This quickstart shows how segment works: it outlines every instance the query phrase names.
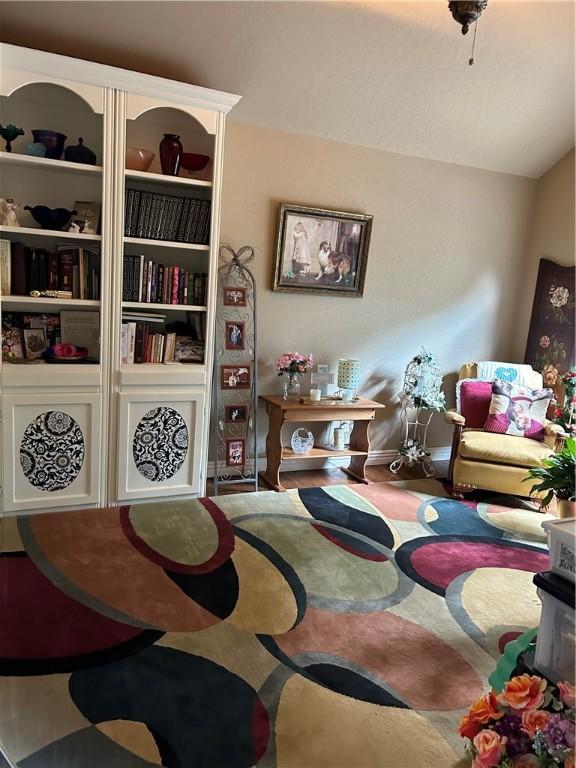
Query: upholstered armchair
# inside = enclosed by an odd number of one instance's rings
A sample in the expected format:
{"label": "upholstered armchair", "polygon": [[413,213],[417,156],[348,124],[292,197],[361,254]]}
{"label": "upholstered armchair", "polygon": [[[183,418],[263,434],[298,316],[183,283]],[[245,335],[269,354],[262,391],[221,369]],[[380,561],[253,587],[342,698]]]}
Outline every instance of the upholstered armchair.
{"label": "upholstered armchair", "polygon": [[[544,442],[525,437],[484,431],[483,424],[487,414],[482,415],[482,407],[488,408],[490,404],[460,400],[460,410],[449,410],[445,415],[446,421],[454,427],[452,447],[448,478],[452,485],[452,496],[461,500],[465,494],[478,488],[513,495],[528,496],[530,484],[523,482],[529,468],[537,466],[561,446],[566,436],[560,426],[547,421],[544,426]],[[477,365],[469,362],[461,367],[459,373],[460,385],[465,380],[477,378]],[[530,368],[529,380],[525,384],[534,389],[543,388],[542,375]],[[491,383],[486,381],[486,386],[491,388]]]}

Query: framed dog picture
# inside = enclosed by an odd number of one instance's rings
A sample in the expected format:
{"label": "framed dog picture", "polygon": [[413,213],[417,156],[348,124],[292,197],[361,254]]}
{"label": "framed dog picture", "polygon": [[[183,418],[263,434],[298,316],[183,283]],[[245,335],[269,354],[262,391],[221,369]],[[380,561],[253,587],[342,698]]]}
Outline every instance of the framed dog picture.
{"label": "framed dog picture", "polygon": [[280,207],[276,246],[276,253],[273,291],[295,292],[356,297],[363,297],[367,261],[373,217],[369,215],[342,212],[291,205],[282,203]]}
{"label": "framed dog picture", "polygon": [[246,404],[234,404],[225,406],[225,417],[224,419],[225,423],[245,423],[247,420],[247,408]]}
{"label": "framed dog picture", "polygon": [[230,438],[226,440],[226,466],[240,466],[245,464],[245,439]]}
{"label": "framed dog picture", "polygon": [[221,365],[221,380],[220,382],[222,390],[249,389],[251,385],[251,372],[250,365],[234,366],[236,365]]}
{"label": "framed dog picture", "polygon": [[245,288],[239,287],[224,287],[223,288],[223,306],[235,306],[242,307],[246,306],[246,292]]}
{"label": "framed dog picture", "polygon": [[229,350],[244,350],[245,346],[244,341],[244,322],[235,320],[225,322],[225,347]]}

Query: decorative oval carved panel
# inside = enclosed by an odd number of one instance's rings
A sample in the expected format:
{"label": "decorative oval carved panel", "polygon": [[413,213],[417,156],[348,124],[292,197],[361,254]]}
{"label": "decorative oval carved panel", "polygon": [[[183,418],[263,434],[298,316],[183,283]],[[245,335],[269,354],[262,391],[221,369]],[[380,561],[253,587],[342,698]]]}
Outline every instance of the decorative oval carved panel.
{"label": "decorative oval carved panel", "polygon": [[63,411],[48,411],[39,415],[26,427],[20,445],[20,464],[25,477],[34,486],[48,492],[60,491],[68,487],[77,477],[82,467],[85,455],[85,446],[84,437],[78,424],[73,417]]}
{"label": "decorative oval carved panel", "polygon": [[181,415],[173,408],[162,406],[148,411],[138,424],[134,433],[132,450],[135,464],[141,475],[150,481],[159,483],[172,478],[181,467],[187,455],[189,442],[188,429]]}

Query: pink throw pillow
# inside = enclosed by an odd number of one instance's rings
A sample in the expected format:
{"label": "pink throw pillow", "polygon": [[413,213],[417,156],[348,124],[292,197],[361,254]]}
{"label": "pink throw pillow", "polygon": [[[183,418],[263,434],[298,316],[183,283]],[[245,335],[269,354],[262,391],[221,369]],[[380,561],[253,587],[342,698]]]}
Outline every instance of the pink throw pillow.
{"label": "pink throw pillow", "polygon": [[466,427],[470,428],[483,429],[488,416],[492,394],[492,382],[474,379],[476,380],[465,380],[461,381],[459,390],[460,406],[459,410],[466,420]]}
{"label": "pink throw pillow", "polygon": [[492,383],[492,394],[488,417],[484,427],[485,431],[526,437],[540,441],[544,440],[544,425],[546,418],[546,412],[553,393],[551,389],[531,389],[497,379]]}

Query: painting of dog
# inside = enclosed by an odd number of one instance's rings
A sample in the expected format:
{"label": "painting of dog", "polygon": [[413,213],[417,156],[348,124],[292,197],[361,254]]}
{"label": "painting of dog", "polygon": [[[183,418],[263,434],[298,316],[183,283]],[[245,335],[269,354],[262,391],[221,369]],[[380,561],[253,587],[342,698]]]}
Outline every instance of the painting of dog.
{"label": "painting of dog", "polygon": [[346,213],[281,204],[279,225],[277,237],[274,282],[274,291],[293,291],[362,297],[372,222],[372,215]]}

